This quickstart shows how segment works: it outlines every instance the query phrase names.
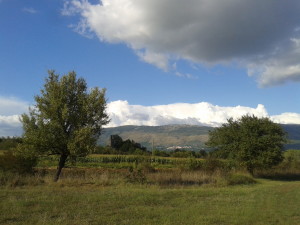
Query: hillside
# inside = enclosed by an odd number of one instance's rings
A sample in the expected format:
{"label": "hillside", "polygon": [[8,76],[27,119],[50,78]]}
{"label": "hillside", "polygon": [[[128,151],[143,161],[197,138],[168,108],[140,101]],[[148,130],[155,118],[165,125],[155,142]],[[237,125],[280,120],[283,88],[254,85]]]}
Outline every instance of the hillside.
{"label": "hillside", "polygon": [[204,143],[207,141],[208,135],[208,131],[214,128],[202,126],[180,125],[167,125],[165,126],[124,126],[112,128],[106,128],[100,140],[100,145],[105,145],[109,144],[109,139],[110,135],[114,134],[118,134],[124,139],[131,139],[142,144],[144,146],[151,150],[153,144],[157,148],[165,149],[169,147],[178,146],[189,146],[190,148],[197,149],[204,147]]}
{"label": "hillside", "polygon": [[[110,135],[117,134],[121,136],[123,140],[130,139],[140,143],[144,146],[151,150],[153,144],[156,148],[165,149],[169,148],[170,149],[175,148],[179,146],[195,150],[200,149],[205,147],[205,143],[208,138],[208,132],[214,128],[205,126],[185,125],[168,125],[164,126],[125,126],[110,128],[105,128],[104,132],[99,141],[100,145],[109,145]],[[300,125],[282,125],[283,129],[288,133],[289,143],[285,148],[292,149],[300,149]]]}

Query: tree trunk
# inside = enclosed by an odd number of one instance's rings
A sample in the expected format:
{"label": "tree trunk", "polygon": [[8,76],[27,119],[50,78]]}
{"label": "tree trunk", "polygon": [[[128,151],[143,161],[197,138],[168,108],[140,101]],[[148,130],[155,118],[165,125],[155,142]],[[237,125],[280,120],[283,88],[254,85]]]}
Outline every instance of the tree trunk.
{"label": "tree trunk", "polygon": [[56,174],[54,178],[54,181],[57,182],[61,173],[63,167],[64,167],[66,160],[68,156],[63,154],[60,156],[59,164],[58,165]]}

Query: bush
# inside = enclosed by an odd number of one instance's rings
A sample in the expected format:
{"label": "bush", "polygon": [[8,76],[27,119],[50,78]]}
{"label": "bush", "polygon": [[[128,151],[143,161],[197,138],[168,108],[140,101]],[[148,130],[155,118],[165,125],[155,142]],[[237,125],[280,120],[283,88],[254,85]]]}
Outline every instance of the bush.
{"label": "bush", "polygon": [[0,155],[0,170],[4,171],[5,172],[9,171],[10,172],[22,174],[29,173],[33,173],[34,169],[34,165],[35,167],[37,163],[37,158],[33,156],[24,155],[20,154],[20,152],[9,150],[11,151],[7,151],[2,155]]}
{"label": "bush", "polygon": [[157,171],[155,169],[150,163],[146,162],[141,162],[143,163],[138,164],[137,169],[143,171],[143,172],[147,172],[149,173]]}
{"label": "bush", "polygon": [[227,171],[230,169],[225,163],[225,162],[222,161],[214,158],[210,158],[211,157],[207,158],[207,159],[203,161],[202,168],[205,171],[211,173],[215,172],[216,170]]}
{"label": "bush", "polygon": [[134,168],[130,168],[128,172],[128,173],[125,178],[128,183],[135,183],[144,184],[147,180],[145,174],[142,170],[139,169],[137,170],[132,169]]}
{"label": "bush", "polygon": [[18,137],[0,137],[0,150],[9,150],[16,147],[18,144],[22,143],[22,138]]}
{"label": "bush", "polygon": [[183,169],[192,170],[190,171],[198,170],[202,168],[202,164],[201,161],[200,161],[193,157],[192,157],[188,159],[185,164]]}
{"label": "bush", "polygon": [[34,186],[43,185],[45,182],[40,176],[30,175],[19,174],[10,172],[4,172],[0,171],[0,186],[16,187],[27,186]]}
{"label": "bush", "polygon": [[177,149],[172,152],[170,154],[171,157],[182,158],[195,157],[196,155],[197,154],[193,151],[190,151]]}
{"label": "bush", "polygon": [[278,165],[279,168],[286,169],[300,169],[300,151],[298,150],[289,150],[284,152],[284,159],[282,163]]}
{"label": "bush", "polygon": [[156,149],[152,151],[152,155],[155,156],[168,157],[171,155],[167,153],[167,152]]}
{"label": "bush", "polygon": [[230,174],[226,177],[226,181],[227,185],[246,185],[253,184],[257,183],[256,180],[251,177],[247,175],[239,174]]}

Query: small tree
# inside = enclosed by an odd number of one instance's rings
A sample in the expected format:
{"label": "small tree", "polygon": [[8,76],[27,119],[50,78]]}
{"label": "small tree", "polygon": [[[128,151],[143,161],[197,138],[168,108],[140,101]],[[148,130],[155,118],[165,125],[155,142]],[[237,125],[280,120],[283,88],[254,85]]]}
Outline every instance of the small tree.
{"label": "small tree", "polygon": [[269,118],[258,118],[254,116],[247,116],[249,115],[241,117],[240,119],[234,121],[232,118],[227,121],[227,123],[209,133],[209,140],[206,144],[210,147],[215,149],[218,153],[217,155],[225,158],[234,159],[242,165],[246,167],[249,173],[253,174],[255,168],[269,168],[279,163],[283,160],[282,149],[287,140],[286,135],[280,125],[273,123]]}
{"label": "small tree", "polygon": [[75,72],[71,72],[65,75],[60,78],[54,71],[48,71],[49,75],[45,83],[40,95],[35,96],[36,105],[30,109],[29,115],[23,114],[21,118],[23,125],[24,132],[23,139],[23,147],[29,149],[33,150],[39,155],[59,155],[60,157],[54,181],[58,180],[62,169],[65,165],[67,158],[75,159],[77,157],[87,155],[95,150],[97,140],[102,132],[102,126],[109,122],[108,116],[105,111],[106,107],[105,89],[96,88],[88,90],[86,82],[83,78],[77,78]]}

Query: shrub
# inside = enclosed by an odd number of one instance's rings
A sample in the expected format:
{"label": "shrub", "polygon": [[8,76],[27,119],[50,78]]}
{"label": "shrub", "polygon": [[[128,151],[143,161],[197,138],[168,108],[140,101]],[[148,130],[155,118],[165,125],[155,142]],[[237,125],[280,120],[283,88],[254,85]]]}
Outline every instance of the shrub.
{"label": "shrub", "polygon": [[154,156],[169,157],[170,155],[170,154],[164,151],[163,151],[156,149],[152,151],[152,155]]}
{"label": "shrub", "polygon": [[0,186],[18,187],[25,186],[35,186],[44,184],[45,182],[40,176],[28,175],[14,173],[10,172],[6,172],[0,171]]}
{"label": "shrub", "polygon": [[143,172],[147,172],[149,173],[157,171],[155,169],[150,163],[146,162],[141,162],[143,163],[138,164],[137,169],[143,171]]}
{"label": "shrub", "polygon": [[226,180],[227,185],[246,185],[253,184],[257,183],[255,179],[254,179],[248,175],[240,174],[230,174],[225,178]]}
{"label": "shrub", "polygon": [[128,172],[128,173],[125,178],[128,183],[137,183],[144,184],[146,181],[147,180],[145,174],[142,170],[139,169],[135,170],[131,167]]}
{"label": "shrub", "polygon": [[34,166],[36,166],[37,162],[37,157],[33,156],[24,155],[17,151],[15,150],[13,151],[9,150],[11,151],[7,151],[2,155],[0,155],[0,170],[5,171],[3,172],[9,171],[15,173],[23,174],[28,173],[32,173],[34,170]]}
{"label": "shrub", "polygon": [[201,161],[200,161],[193,157],[192,157],[188,159],[185,164],[183,169],[192,170],[190,171],[198,170],[202,168],[202,164]]}
{"label": "shrub", "polygon": [[224,172],[229,170],[230,169],[226,163],[220,160],[213,158],[210,157],[203,161],[202,168],[205,171],[209,173],[212,173],[218,170],[224,171]]}

